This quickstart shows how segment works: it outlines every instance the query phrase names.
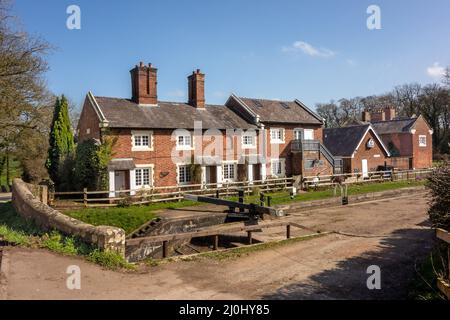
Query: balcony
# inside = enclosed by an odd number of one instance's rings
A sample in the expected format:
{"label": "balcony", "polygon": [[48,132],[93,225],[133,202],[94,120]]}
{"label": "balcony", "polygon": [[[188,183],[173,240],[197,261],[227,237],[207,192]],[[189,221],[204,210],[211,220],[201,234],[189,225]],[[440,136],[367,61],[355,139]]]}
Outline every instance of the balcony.
{"label": "balcony", "polygon": [[311,151],[320,152],[329,162],[333,167],[335,173],[342,173],[343,162],[342,158],[334,157],[331,153],[320,141],[316,140],[293,140],[291,144],[291,152],[300,152]]}
{"label": "balcony", "polygon": [[320,141],[316,140],[293,140],[291,146],[291,151],[294,152],[313,151],[320,151]]}

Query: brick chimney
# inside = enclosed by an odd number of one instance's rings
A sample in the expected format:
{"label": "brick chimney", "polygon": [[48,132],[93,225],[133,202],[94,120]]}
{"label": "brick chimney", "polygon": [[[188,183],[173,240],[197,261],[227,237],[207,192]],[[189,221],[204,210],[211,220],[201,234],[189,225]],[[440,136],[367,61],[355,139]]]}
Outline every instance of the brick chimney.
{"label": "brick chimney", "polygon": [[157,105],[157,69],[153,67],[151,63],[147,65],[140,61],[140,65],[136,65],[131,71],[130,69],[132,84],[132,100],[136,103],[143,105]]}
{"label": "brick chimney", "polygon": [[188,104],[189,104],[197,108],[204,108],[205,106],[204,81],[205,83],[205,74],[201,73],[199,68],[192,73],[192,75],[188,76]]}
{"label": "brick chimney", "polygon": [[385,114],[384,110],[380,109],[375,109],[371,112],[370,117],[371,115],[371,120],[372,122],[381,121],[385,121]]}
{"label": "brick chimney", "polygon": [[369,111],[365,110],[364,110],[362,114],[362,121],[365,122],[370,122],[371,120],[371,116]]}
{"label": "brick chimney", "polygon": [[396,118],[396,109],[394,107],[390,106],[384,109],[385,115],[385,120],[387,121],[392,120]]}

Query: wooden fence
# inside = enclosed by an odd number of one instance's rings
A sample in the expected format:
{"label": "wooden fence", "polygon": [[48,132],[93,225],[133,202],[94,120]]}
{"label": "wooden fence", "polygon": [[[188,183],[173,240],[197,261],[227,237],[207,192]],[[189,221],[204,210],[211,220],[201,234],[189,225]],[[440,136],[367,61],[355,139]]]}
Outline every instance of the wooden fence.
{"label": "wooden fence", "polygon": [[373,182],[414,180],[426,178],[433,170],[431,169],[425,169],[421,170],[390,171],[384,171],[368,172],[366,177],[359,173],[340,174],[303,177],[303,188],[314,187],[334,186],[341,180],[343,184],[349,184]]}
{"label": "wooden fence", "polygon": [[[284,190],[294,187],[294,185],[299,188],[321,187],[334,186],[338,184],[341,177],[341,184],[347,184],[387,181],[415,180],[419,178],[424,178],[433,170],[429,170],[385,171],[369,172],[367,176],[363,178],[362,174],[346,174],[324,175],[305,177],[302,179],[296,179],[291,177],[270,179],[254,181],[250,183],[246,181],[222,183],[200,184],[155,187],[144,189],[114,191],[89,191],[86,189],[76,192],[54,192],[49,194],[49,203],[54,206],[61,207],[69,206],[98,207],[111,207],[120,205],[126,203],[131,204],[145,204],[170,201],[181,201],[185,194],[222,197],[236,196],[239,190],[244,190],[246,195],[254,193],[264,192],[265,193]],[[111,193],[115,196],[110,197]]]}
{"label": "wooden fence", "polygon": [[[143,189],[129,190],[122,190],[113,192],[109,191],[89,191],[86,189],[76,192],[54,192],[49,194],[49,204],[56,206],[65,206],[69,203],[86,207],[110,207],[117,206],[125,201],[136,205],[172,201],[181,201],[186,194],[221,197],[226,197],[238,195],[239,190],[244,190],[245,194],[264,192],[271,192],[285,190],[292,187],[293,183],[293,178],[278,178],[274,179],[270,179],[254,181],[250,183],[246,181],[222,183],[200,184],[155,187]],[[114,193],[114,197],[109,196]]]}
{"label": "wooden fence", "polygon": [[441,240],[448,244],[448,262],[447,260],[448,267],[447,265],[448,270],[447,279],[443,278],[442,279],[438,279],[437,284],[438,287],[441,292],[446,296],[449,301],[450,299],[450,233],[445,230],[441,229],[437,229],[436,232],[436,237]]}

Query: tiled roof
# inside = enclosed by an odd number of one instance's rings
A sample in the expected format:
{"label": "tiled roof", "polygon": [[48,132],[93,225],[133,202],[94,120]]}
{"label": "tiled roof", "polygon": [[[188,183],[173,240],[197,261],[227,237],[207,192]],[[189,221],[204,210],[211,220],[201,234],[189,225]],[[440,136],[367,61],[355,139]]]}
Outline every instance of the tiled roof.
{"label": "tiled roof", "polygon": [[284,101],[261,99],[246,98],[240,97],[239,99],[254,113],[258,115],[261,122],[286,123],[318,124],[322,124],[320,117],[299,102],[297,101]]}
{"label": "tiled roof", "polygon": [[337,128],[328,128],[323,130],[323,140],[324,144],[334,156],[349,157],[352,155],[367,130],[371,126],[368,124],[363,125],[356,125],[347,127]]}
{"label": "tiled roof", "polygon": [[414,124],[417,119],[418,118],[408,118],[406,119],[397,119],[386,121],[382,121],[372,122],[372,126],[378,134],[399,133],[404,132],[408,132]]}
{"label": "tiled roof", "polygon": [[184,103],[170,102],[158,102],[158,106],[141,106],[130,100],[121,98],[99,97],[95,97],[99,107],[108,122],[108,126],[112,128],[171,129],[183,128],[184,129],[194,129],[194,121],[201,121],[203,129],[244,129],[255,128],[255,126],[248,123],[241,118],[225,106],[215,105],[206,105],[204,110],[200,110],[190,105]]}

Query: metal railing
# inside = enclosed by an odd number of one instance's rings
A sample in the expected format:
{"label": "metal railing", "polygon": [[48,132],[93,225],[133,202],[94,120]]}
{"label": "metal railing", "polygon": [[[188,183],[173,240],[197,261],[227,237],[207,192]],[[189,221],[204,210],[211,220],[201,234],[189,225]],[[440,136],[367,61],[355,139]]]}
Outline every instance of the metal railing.
{"label": "metal railing", "polygon": [[333,167],[335,173],[342,173],[343,163],[342,158],[333,156],[331,152],[318,140],[299,140],[297,139],[292,141],[291,148],[291,152],[295,152],[316,151],[321,153]]}

